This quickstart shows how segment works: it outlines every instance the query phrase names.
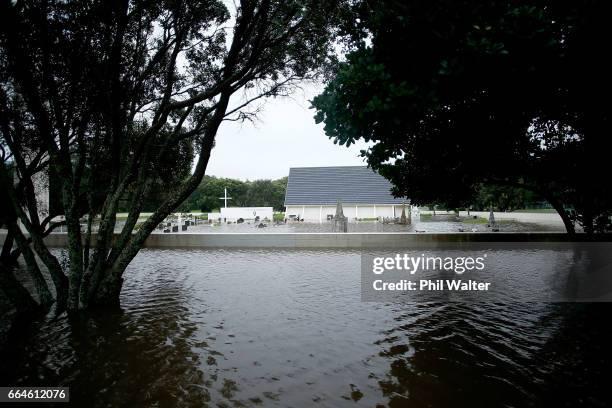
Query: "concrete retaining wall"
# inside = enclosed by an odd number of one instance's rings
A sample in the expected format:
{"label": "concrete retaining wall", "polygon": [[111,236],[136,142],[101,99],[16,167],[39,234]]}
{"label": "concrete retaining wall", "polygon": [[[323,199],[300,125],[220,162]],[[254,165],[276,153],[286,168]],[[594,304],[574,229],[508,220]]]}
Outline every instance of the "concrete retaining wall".
{"label": "concrete retaining wall", "polygon": [[[412,247],[422,245],[430,246],[436,243],[459,242],[557,242],[580,241],[589,240],[585,234],[579,234],[573,237],[561,232],[505,232],[493,233],[489,232],[465,233],[401,233],[371,232],[369,233],[230,233],[226,234],[218,233],[213,234],[191,233],[169,234],[152,234],[145,243],[145,247],[156,248],[311,248],[386,248]],[[54,233],[45,238],[46,244],[52,247],[65,247],[67,242],[67,233]],[[598,241],[612,241],[612,234],[597,236]],[[0,231],[0,244],[4,242],[6,231]],[[92,240],[95,242],[95,233]]]}
{"label": "concrete retaining wall", "polygon": [[[421,245],[431,245],[436,243],[459,242],[558,242],[570,241],[570,237],[563,233],[538,232],[492,233],[486,233],[252,233],[210,234],[192,233],[170,234],[153,234],[147,239],[145,247],[156,248],[304,248],[386,248],[414,247]],[[47,245],[54,247],[66,247],[67,233],[53,233],[46,238]],[[0,243],[5,239],[0,231]],[[584,238],[581,234],[572,240]]]}

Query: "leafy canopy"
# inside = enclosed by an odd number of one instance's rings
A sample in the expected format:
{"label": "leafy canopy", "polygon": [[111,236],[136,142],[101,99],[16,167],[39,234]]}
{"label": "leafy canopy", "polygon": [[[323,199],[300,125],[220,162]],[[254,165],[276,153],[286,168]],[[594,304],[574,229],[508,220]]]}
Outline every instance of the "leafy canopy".
{"label": "leafy canopy", "polygon": [[605,101],[610,95],[612,81],[606,67],[609,3],[602,1],[551,2],[511,1],[472,2],[443,0],[414,2],[357,2],[345,29],[349,36],[347,56],[324,91],[313,101],[317,122],[325,122],[325,132],[338,143],[348,145],[361,138],[374,144],[364,153],[370,165],[394,182],[396,194],[410,197],[416,203],[444,202],[457,206],[467,205],[481,183],[515,186],[529,189],[546,198],[562,215],[571,233],[573,219],[581,222],[587,232],[602,230],[612,207],[611,178],[600,176],[606,173],[611,144],[609,134],[610,113]]}
{"label": "leafy canopy", "polygon": [[[152,231],[196,189],[204,177],[219,128],[225,120],[245,120],[258,113],[257,104],[267,97],[288,94],[297,83],[319,76],[334,57],[332,44],[342,1],[244,0],[239,2],[170,0],[69,0],[0,0],[0,190],[15,212],[10,225],[24,224],[33,248],[52,275],[59,304],[74,309],[118,302],[124,271]],[[61,264],[45,243],[43,237],[51,231],[53,214],[43,214],[35,198],[35,177],[48,172],[57,182],[67,231],[69,262]],[[128,211],[127,221],[120,225],[115,221],[118,208]],[[147,203],[152,214],[136,228],[136,224]],[[27,240],[16,226],[11,229],[22,244]],[[14,167],[17,178],[14,184],[8,170]],[[80,221],[85,214],[88,222],[84,229]],[[30,262],[31,270],[37,272],[36,262]]]}

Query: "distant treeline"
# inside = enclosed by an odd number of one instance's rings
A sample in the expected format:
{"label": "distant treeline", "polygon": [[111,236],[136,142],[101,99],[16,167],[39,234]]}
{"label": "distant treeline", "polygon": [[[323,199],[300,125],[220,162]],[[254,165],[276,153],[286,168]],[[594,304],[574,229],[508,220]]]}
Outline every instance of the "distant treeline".
{"label": "distant treeline", "polygon": [[550,204],[540,196],[532,191],[522,188],[511,186],[481,185],[476,186],[471,200],[467,201],[458,207],[454,205],[442,202],[432,203],[426,206],[431,209],[435,208],[450,210],[466,209],[479,210],[511,211],[530,208],[551,208]]}
{"label": "distant treeline", "polygon": [[[200,185],[177,210],[185,212],[194,211],[211,212],[223,206],[224,189],[227,188],[229,198],[227,206],[246,207],[271,206],[276,211],[284,211],[284,200],[287,184],[287,177],[275,180],[264,180],[244,181],[228,178],[220,178],[206,175]],[[511,211],[528,208],[547,208],[551,207],[543,198],[529,190],[518,187],[477,185],[472,200],[465,202],[461,208],[476,210],[487,210],[491,208],[497,211]],[[172,190],[155,185],[146,197],[143,206],[143,212],[152,211],[165,200]],[[61,204],[61,192],[57,185],[57,180],[51,176],[50,185],[50,206],[58,211]],[[440,209],[454,210],[458,207],[442,202],[437,202],[424,206],[431,208],[435,206]],[[120,201],[118,211],[123,212],[128,211],[124,204],[129,201],[131,192],[127,193],[124,200]]]}
{"label": "distant treeline", "polygon": [[[287,184],[287,177],[276,180],[264,180],[244,181],[227,178],[219,178],[212,176],[205,176],[204,180],[192,195],[179,207],[179,211],[186,211],[199,210],[203,212],[210,212],[223,207],[223,201],[219,198],[224,196],[224,191],[226,187],[229,197],[228,206],[248,207],[263,206],[271,206],[276,211],[284,211],[284,200]],[[536,194],[528,190],[516,187],[479,185],[476,189],[476,193],[471,201],[465,204],[465,208],[470,208],[474,210],[487,210],[491,208],[497,211],[513,211],[518,209],[531,208],[549,207],[548,203]],[[437,203],[441,208],[446,206],[442,203]]]}
{"label": "distant treeline", "polygon": [[[275,180],[262,180],[244,181],[228,178],[220,178],[212,176],[205,176],[198,187],[176,210],[185,212],[194,211],[211,212],[222,207],[224,202],[219,198],[224,196],[224,189],[227,188],[228,196],[228,206],[245,207],[257,207],[262,206],[273,207],[275,211],[284,211],[284,200],[287,183],[287,177]],[[142,212],[149,212],[153,211],[170,196],[175,193],[171,183],[165,183],[161,181],[152,185],[143,203]],[[58,214],[62,214],[62,198],[59,180],[56,176],[50,176],[49,184],[50,196],[50,207]],[[127,212],[129,209],[127,205],[135,192],[129,190],[120,201],[118,207],[118,212]],[[95,187],[93,187],[95,197],[102,196],[103,190],[98,194]]]}
{"label": "distant treeline", "polygon": [[212,176],[205,176],[203,180],[199,186],[183,204],[179,207],[178,211],[186,211],[199,210],[203,212],[209,212],[223,207],[223,201],[219,198],[224,196],[224,189],[227,188],[228,197],[232,197],[228,202],[228,206],[247,207],[273,207],[275,211],[280,211],[284,210],[284,200],[287,183],[287,177],[275,180],[264,180],[244,181],[227,178],[219,178]]}

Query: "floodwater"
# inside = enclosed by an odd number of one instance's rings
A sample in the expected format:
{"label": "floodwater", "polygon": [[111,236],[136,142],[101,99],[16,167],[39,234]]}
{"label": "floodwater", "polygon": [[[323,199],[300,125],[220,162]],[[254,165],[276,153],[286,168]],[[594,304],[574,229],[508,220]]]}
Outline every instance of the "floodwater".
{"label": "floodwater", "polygon": [[[408,225],[388,224],[372,221],[348,222],[348,232],[457,232],[461,231],[470,232],[487,232],[492,230],[485,224],[473,224],[464,218],[460,218],[453,215],[440,215],[422,222],[418,217],[414,217],[412,223]],[[257,227],[261,223],[247,222],[239,224],[209,224],[205,222],[197,225],[188,227],[187,233],[291,233],[314,232],[332,232],[332,222],[317,223],[297,222],[292,222],[285,223],[264,222],[265,227]],[[497,226],[501,232],[565,232],[564,225],[527,223],[507,220],[499,221]],[[163,231],[156,230],[157,234]]]}
{"label": "floodwater", "polygon": [[[610,304],[488,303],[386,303],[360,301],[360,253],[356,251],[319,250],[149,250],[143,250],[126,271],[121,311],[90,316],[49,318],[13,331],[1,355],[0,385],[70,386],[71,405],[82,407],[206,407],[443,407],[610,406],[610,393],[607,375],[611,366],[609,324]],[[523,253],[508,253],[508,263],[520,262]]]}

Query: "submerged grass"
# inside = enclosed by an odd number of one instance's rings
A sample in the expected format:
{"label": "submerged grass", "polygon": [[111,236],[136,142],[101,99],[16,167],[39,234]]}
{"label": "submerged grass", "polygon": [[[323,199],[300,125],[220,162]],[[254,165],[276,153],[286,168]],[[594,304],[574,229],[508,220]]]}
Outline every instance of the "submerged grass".
{"label": "submerged grass", "polygon": [[487,224],[488,222],[488,220],[484,218],[480,217],[475,217],[477,218],[466,218],[462,220],[463,223],[468,224]]}
{"label": "submerged grass", "polygon": [[[488,224],[489,222],[487,218],[479,217],[475,218],[466,218],[461,220],[462,223],[467,224]],[[496,225],[497,224],[509,224],[517,221],[506,219],[502,219],[500,220],[495,220]]]}

